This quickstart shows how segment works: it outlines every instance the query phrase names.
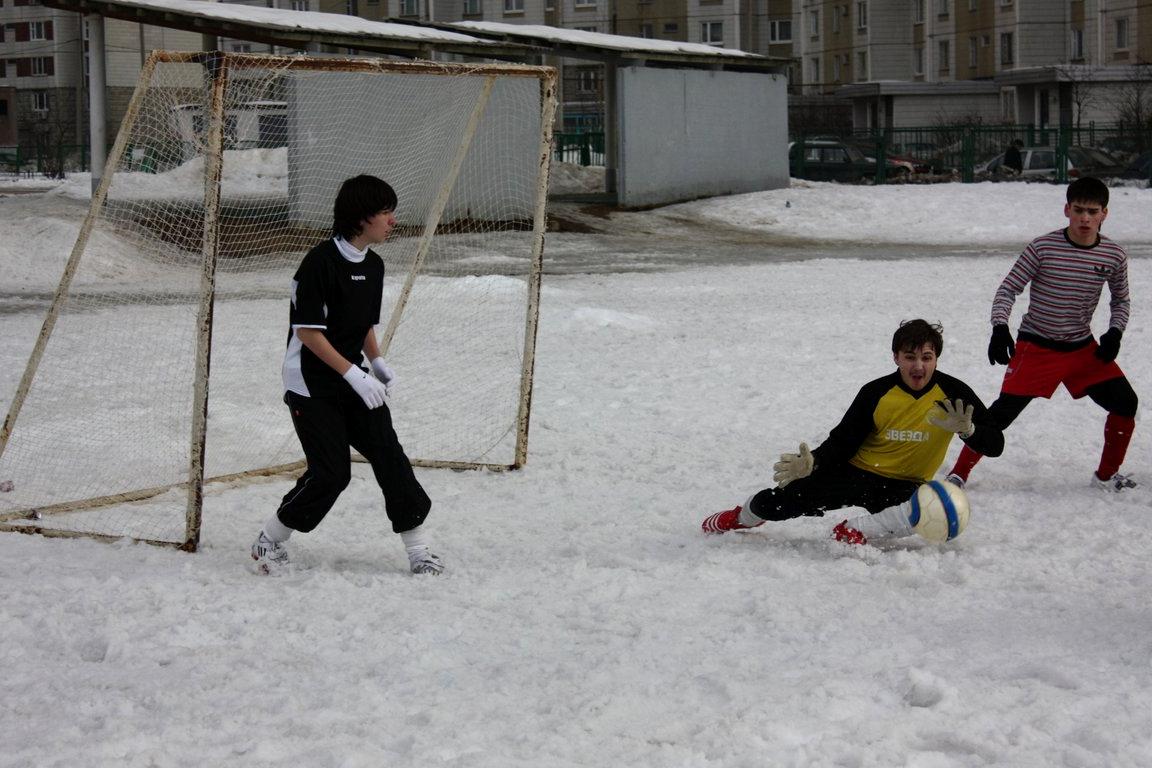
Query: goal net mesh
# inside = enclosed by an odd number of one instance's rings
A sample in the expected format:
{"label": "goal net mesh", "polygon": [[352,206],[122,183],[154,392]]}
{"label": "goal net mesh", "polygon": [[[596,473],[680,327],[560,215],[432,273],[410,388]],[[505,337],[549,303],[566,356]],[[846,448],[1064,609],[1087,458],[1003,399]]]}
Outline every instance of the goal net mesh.
{"label": "goal net mesh", "polygon": [[[147,65],[110,159],[111,173],[97,193],[25,379],[6,421],[0,475],[13,489],[0,494],[0,526],[168,542],[194,549],[198,532],[198,413],[208,381],[202,475],[211,480],[297,463],[303,458],[282,397],[280,370],[287,338],[290,281],[305,251],[331,235],[332,203],[342,180],[364,172],[386,179],[398,191],[397,227],[387,242],[372,246],[386,264],[380,335],[398,379],[390,401],[397,433],[414,464],[517,467],[525,456],[554,78],[550,68],[242,55],[154,54]],[[198,385],[198,353],[210,338],[210,376]]]}

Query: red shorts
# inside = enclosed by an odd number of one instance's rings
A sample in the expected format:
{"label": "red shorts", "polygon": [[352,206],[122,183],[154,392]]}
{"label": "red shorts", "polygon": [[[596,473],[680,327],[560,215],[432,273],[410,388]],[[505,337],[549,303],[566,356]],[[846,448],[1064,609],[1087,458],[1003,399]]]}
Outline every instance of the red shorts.
{"label": "red shorts", "polygon": [[1072,351],[1059,351],[1046,348],[1027,341],[1017,343],[1014,354],[1009,363],[1002,385],[1002,394],[1050,398],[1059,384],[1063,384],[1073,398],[1082,398],[1090,386],[1125,375],[1115,361],[1105,362],[1094,355],[1098,345],[1094,340],[1082,348]]}

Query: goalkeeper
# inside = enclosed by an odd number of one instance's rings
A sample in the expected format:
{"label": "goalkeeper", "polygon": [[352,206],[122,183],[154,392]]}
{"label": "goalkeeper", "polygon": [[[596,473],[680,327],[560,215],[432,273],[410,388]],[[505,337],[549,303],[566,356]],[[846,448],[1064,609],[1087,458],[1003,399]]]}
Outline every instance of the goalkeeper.
{"label": "goalkeeper", "polygon": [[370,464],[384,497],[386,514],[405,545],[412,573],[439,574],[443,569],[440,559],[429,551],[423,524],[431,505],[395,433],[385,398],[397,377],[380,355],[374,327],[380,320],[384,262],[369,246],[386,240],[395,225],[396,194],[391,186],[375,176],[361,175],[344,181],[334,202],[333,236],[308,251],[293,278],[287,346],[282,371],[287,403],[308,467],[264,526],[250,550],[258,572],[268,574],[285,570],[289,561],[284,544],[295,531],[310,532],[321,522],[351,479],[350,448],[359,452]]}
{"label": "goalkeeper", "polygon": [[715,533],[756,527],[767,521],[779,521],[853,506],[865,508],[869,514],[841,522],[832,531],[836,540],[863,545],[870,539],[911,535],[913,530],[908,520],[909,500],[920,485],[931,479],[939,468],[954,434],[983,455],[1000,456],[1005,437],[973,390],[962,381],[936,369],[943,347],[942,328],[919,319],[902,323],[893,335],[891,349],[897,370],[864,385],[827,439],[813,451],[802,443],[797,454],[784,454],[774,466],[776,486],[756,492],[741,505],[709,516],[702,524],[704,532]]}

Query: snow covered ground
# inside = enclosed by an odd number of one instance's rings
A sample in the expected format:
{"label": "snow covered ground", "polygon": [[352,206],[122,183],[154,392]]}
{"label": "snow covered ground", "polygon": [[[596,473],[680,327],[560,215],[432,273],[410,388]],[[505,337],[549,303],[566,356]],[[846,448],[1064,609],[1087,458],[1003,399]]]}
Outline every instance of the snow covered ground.
{"label": "snow covered ground", "polygon": [[[1009,431],[1006,455],[979,465],[969,487],[973,510],[969,531],[948,546],[909,539],[893,546],[852,548],[829,540],[831,525],[852,511],[715,537],[701,535],[699,521],[767,484],[776,454],[824,438],[862,383],[891,369],[889,338],[899,320],[922,316],[946,326],[941,369],[964,377],[990,403],[1003,373],[985,360],[990,296],[1022,244],[1061,225],[1062,188],[1036,184],[847,187],[799,182],[790,189],[703,201],[615,218],[626,231],[694,221],[763,232],[766,238],[923,245],[923,253],[896,260],[829,259],[628,273],[549,276],[544,286],[529,462],[522,471],[502,474],[419,470],[435,504],[428,526],[449,571],[441,578],[413,578],[364,466],[322,526],[290,541],[298,571],[284,579],[259,579],[246,571],[247,545],[292,482],[287,477],[209,491],[201,552],[189,555],[145,546],[0,535],[0,654],[0,766],[455,766],[470,768],[868,766],[1146,766],[1152,764],[1152,615],[1146,534],[1152,506],[1152,441],[1145,427],[1152,395],[1151,190],[1116,189],[1105,231],[1132,247],[1133,315],[1119,359],[1143,399],[1126,467],[1144,484],[1129,496],[1103,497],[1086,486],[1100,453],[1103,413],[1064,394],[1033,405]],[[0,314],[0,405],[6,405],[40,317],[19,310],[19,291],[36,292],[66,254],[80,220],[60,195],[83,196],[83,178],[69,189],[0,198],[0,257],[10,310]],[[934,256],[935,246],[969,246],[968,256]]]}

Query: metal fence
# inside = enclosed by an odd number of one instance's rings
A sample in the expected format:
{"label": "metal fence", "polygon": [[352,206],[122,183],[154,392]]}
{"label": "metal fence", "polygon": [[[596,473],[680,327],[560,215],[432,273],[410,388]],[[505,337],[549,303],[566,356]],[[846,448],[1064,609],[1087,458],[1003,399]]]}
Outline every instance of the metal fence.
{"label": "metal fence", "polygon": [[[968,182],[1017,178],[1063,182],[1080,175],[1148,180],[1148,154],[1152,149],[1152,128],[1139,129],[1123,125],[1098,125],[1091,123],[1084,126],[1039,128],[1031,125],[944,125],[891,129],[884,131],[812,131],[791,136],[790,171],[795,178],[818,178],[843,169],[825,167],[824,155],[848,158],[842,162],[859,162],[862,154],[864,164],[844,179],[881,183],[917,181],[957,181]],[[1008,169],[1002,162],[1003,153],[1013,144],[1026,151],[1025,167],[1019,172]],[[816,152],[816,148],[845,147],[843,154]]]}
{"label": "metal fence", "polygon": [[554,156],[557,161],[585,166],[600,166],[605,165],[604,132],[579,132],[577,133],[554,133]]}

